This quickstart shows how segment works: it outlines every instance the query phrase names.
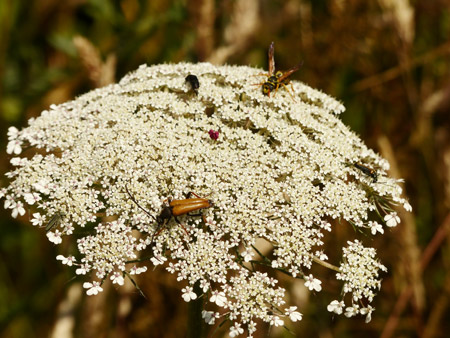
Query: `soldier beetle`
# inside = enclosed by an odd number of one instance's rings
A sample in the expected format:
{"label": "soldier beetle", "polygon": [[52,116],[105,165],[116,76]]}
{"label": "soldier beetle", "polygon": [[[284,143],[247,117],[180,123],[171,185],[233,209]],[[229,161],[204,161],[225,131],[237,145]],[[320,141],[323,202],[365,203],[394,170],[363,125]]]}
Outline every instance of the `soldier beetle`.
{"label": "soldier beetle", "polygon": [[378,179],[378,175],[376,171],[363,165],[358,163],[354,163],[354,166],[368,176],[372,178],[374,184],[375,183],[376,183]]}
{"label": "soldier beetle", "polygon": [[58,212],[54,215],[53,215],[49,222],[47,224],[45,228],[45,231],[48,232],[53,228],[60,225],[62,218],[65,215],[62,213]]}
{"label": "soldier beetle", "polygon": [[[189,192],[186,199],[178,200],[174,200],[170,198],[164,201],[160,214],[156,217],[152,215],[138,203],[129,191],[127,186],[125,186],[127,192],[131,199],[139,208],[156,221],[157,227],[152,237],[152,241],[163,230],[170,220],[173,217],[177,223],[181,225],[189,238],[189,235],[185,227],[177,218],[177,216],[187,215],[191,212],[212,207],[214,203],[210,200],[199,196],[193,192]],[[201,213],[199,214],[189,215],[191,216],[203,216]],[[195,198],[190,198],[191,194],[195,196]]]}

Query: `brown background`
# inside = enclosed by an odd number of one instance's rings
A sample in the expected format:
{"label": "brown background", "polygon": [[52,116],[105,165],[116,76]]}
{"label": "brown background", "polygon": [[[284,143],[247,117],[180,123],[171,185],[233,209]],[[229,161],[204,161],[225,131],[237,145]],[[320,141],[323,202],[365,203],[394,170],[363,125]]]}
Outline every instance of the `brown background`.
{"label": "brown background", "polygon": [[[384,277],[381,291],[373,304],[377,309],[370,324],[365,324],[362,318],[336,317],[326,311],[326,305],[339,294],[340,287],[327,272],[319,273],[325,289],[317,296],[303,291],[302,284],[283,279],[291,302],[298,305],[305,318],[300,322],[287,324],[291,332],[262,325],[255,337],[379,337],[444,337],[450,328],[449,297],[450,293],[449,252],[449,197],[450,149],[449,144],[450,62],[450,8],[447,0],[428,1],[388,0],[369,1],[343,0],[232,1],[130,0],[117,1],[49,0],[32,1],[2,0],[0,7],[0,173],[8,171],[10,157],[5,153],[7,128],[12,125],[22,128],[29,118],[37,116],[52,103],[61,103],[89,90],[117,80],[143,63],[156,64],[164,62],[197,61],[258,66],[267,69],[267,49],[271,41],[275,41],[275,58],[279,69],[286,69],[303,60],[303,68],[292,76],[341,100],[348,109],[342,116],[344,122],[361,135],[367,144],[390,160],[392,167],[391,175],[405,178],[405,193],[414,209],[412,214],[402,215],[402,224],[372,241],[389,272]],[[140,297],[133,287],[116,289],[107,285],[101,297],[89,298],[80,293],[81,278],[74,278],[73,269],[61,265],[54,259],[60,250],[47,241],[43,231],[31,227],[28,215],[15,220],[0,207],[0,305],[0,335],[6,337],[64,337],[63,331],[74,325],[74,337],[184,337],[187,325],[187,305],[181,299],[180,286],[173,277],[162,269],[147,273],[138,281],[147,298]],[[340,226],[335,233],[337,238],[350,238],[353,231],[350,226]],[[226,336],[228,328],[227,324],[215,333],[216,337]],[[2,175],[1,186],[7,184]]]}

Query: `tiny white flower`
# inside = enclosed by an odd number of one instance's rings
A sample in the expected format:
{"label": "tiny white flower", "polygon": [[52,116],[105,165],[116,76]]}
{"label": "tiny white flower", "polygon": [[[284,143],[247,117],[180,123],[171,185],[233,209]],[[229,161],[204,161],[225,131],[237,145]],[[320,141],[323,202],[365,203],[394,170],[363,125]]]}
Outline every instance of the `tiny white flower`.
{"label": "tiny white flower", "polygon": [[226,303],[227,299],[225,296],[224,292],[214,291],[212,291],[212,296],[210,297],[210,301],[214,303],[220,307],[224,307],[224,306]]}
{"label": "tiny white flower", "polygon": [[282,326],[284,325],[284,322],[280,317],[276,316],[272,316],[270,323],[272,325],[277,326],[275,327]]}
{"label": "tiny white flower", "polygon": [[19,215],[22,216],[25,214],[25,210],[21,201],[17,201],[19,202],[16,202],[13,208],[12,213],[12,217],[15,218]]}
{"label": "tiny white flower", "polygon": [[309,276],[305,276],[305,281],[304,285],[311,291],[316,290],[314,291],[320,292],[322,288],[321,285],[322,282],[318,279],[315,279],[311,273]]}
{"label": "tiny white flower", "polygon": [[19,131],[16,127],[12,126],[8,128],[7,137],[8,135],[8,140],[13,140],[17,139],[19,135]]}
{"label": "tiny white flower", "polygon": [[150,259],[155,266],[164,264],[165,261],[167,261],[167,258],[161,255],[156,255]]}
{"label": "tiny white flower", "polygon": [[334,300],[327,306],[327,309],[329,312],[333,312],[339,315],[342,314],[344,305],[344,303],[343,301],[339,302],[338,300]]}
{"label": "tiny white flower", "polygon": [[75,261],[75,257],[73,256],[66,257],[62,255],[58,255],[56,258],[57,260],[61,260],[62,264],[70,266],[72,266],[74,261]]}
{"label": "tiny white flower", "polygon": [[55,230],[55,232],[53,232],[49,231],[46,235],[48,237],[49,241],[55,244],[60,244],[62,241],[61,235],[62,235],[60,231],[59,230]]}
{"label": "tiny white flower", "polygon": [[383,229],[382,225],[377,222],[373,221],[369,221],[368,224],[368,225],[371,230],[372,235],[374,235],[378,232],[380,232],[382,234],[384,233],[384,229]]}
{"label": "tiny white flower", "polygon": [[147,271],[147,267],[145,266],[141,267],[133,266],[130,271],[130,275],[137,275]]}
{"label": "tiny white flower", "polygon": [[405,211],[410,212],[412,211],[412,207],[408,201],[405,201],[403,205],[403,206],[405,210]]}
{"label": "tiny white flower", "polygon": [[32,205],[36,202],[42,199],[41,198],[38,193],[26,193],[24,196],[24,198],[27,204]]}
{"label": "tiny white flower", "polygon": [[329,222],[323,221],[322,220],[321,224],[319,224],[320,227],[329,232],[333,231],[332,230],[331,224]]}
{"label": "tiny white flower", "polygon": [[22,151],[22,146],[21,148],[22,142],[23,141],[17,140],[12,140],[8,142],[7,147],[7,153],[9,154],[13,154],[13,153],[17,155],[21,153]]}
{"label": "tiny white flower", "polygon": [[209,282],[205,280],[201,280],[200,283],[200,287],[201,287],[203,292],[205,293],[209,290],[210,286]]}
{"label": "tiny white flower", "polygon": [[365,323],[369,323],[371,320],[371,315],[374,310],[376,309],[369,305],[365,308],[361,308],[360,310],[360,314],[362,315],[366,315]]}
{"label": "tiny white flower", "polygon": [[31,221],[34,226],[42,226],[44,218],[40,213],[33,213],[33,219],[32,217]]}
{"label": "tiny white flower", "polygon": [[25,164],[26,164],[27,160],[26,158],[16,157],[15,157],[11,159],[10,162],[13,166],[21,166]]}
{"label": "tiny white flower", "polygon": [[396,212],[390,212],[392,213],[388,214],[384,217],[384,221],[385,221],[387,226],[392,227],[393,227],[397,226],[400,222],[400,218],[398,217]]}
{"label": "tiny white flower", "polygon": [[210,311],[203,310],[202,313],[202,317],[208,325],[214,325],[215,321],[215,319],[214,312]]}
{"label": "tiny white flower", "polygon": [[110,277],[111,281],[112,279],[113,284],[124,285],[124,281],[123,274],[119,272],[115,271]]}
{"label": "tiny white flower", "polygon": [[246,250],[240,254],[243,256],[245,262],[250,262],[252,259],[254,255],[253,251],[251,250]]}
{"label": "tiny white flower", "polygon": [[347,311],[343,314],[348,318],[353,317],[359,313],[359,306],[355,304],[351,307],[348,307],[344,310]]}
{"label": "tiny white flower", "polygon": [[319,252],[319,251],[315,253],[315,257],[316,255],[320,260],[325,261],[329,260],[328,259],[328,256],[322,251]]}
{"label": "tiny white flower", "polygon": [[235,323],[234,325],[230,327],[230,331],[229,336],[232,338],[233,338],[245,332],[244,331],[244,330],[239,323]]}
{"label": "tiny white flower", "polygon": [[86,282],[83,284],[83,288],[88,289],[86,292],[86,293],[88,296],[93,295],[97,295],[98,293],[103,291],[102,287],[100,286],[100,282],[94,281],[92,282],[94,283]]}
{"label": "tiny white flower", "polygon": [[197,296],[193,291],[193,288],[189,286],[186,286],[188,287],[182,289],[183,294],[182,295],[183,300],[186,302],[191,302],[189,301],[194,300],[198,297]]}
{"label": "tiny white flower", "polygon": [[177,271],[175,268],[175,266],[171,261],[166,269],[168,271],[173,274]]}
{"label": "tiny white flower", "polygon": [[49,186],[49,182],[46,180],[40,180],[39,182],[32,184],[33,188],[34,188],[41,193],[48,195],[50,193]]}
{"label": "tiny white flower", "polygon": [[256,323],[254,321],[250,321],[250,324],[249,322],[247,329],[248,327],[248,331],[251,336],[256,330]]}
{"label": "tiny white flower", "polygon": [[86,275],[89,270],[88,270],[87,266],[84,265],[76,269],[75,273],[78,275]]}
{"label": "tiny white flower", "polygon": [[285,314],[288,315],[292,322],[294,322],[302,320],[302,314],[296,311],[297,307],[295,306],[291,306],[290,308],[285,310]]}
{"label": "tiny white flower", "polygon": [[6,209],[11,208],[15,208],[13,207],[17,204],[16,203],[13,198],[12,196],[8,195],[5,200],[4,204],[4,208]]}

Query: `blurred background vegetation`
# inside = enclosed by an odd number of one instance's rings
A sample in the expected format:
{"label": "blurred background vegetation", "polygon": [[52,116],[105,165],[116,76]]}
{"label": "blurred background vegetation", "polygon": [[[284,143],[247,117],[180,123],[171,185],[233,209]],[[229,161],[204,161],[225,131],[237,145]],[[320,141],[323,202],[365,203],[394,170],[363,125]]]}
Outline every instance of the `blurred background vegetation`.
{"label": "blurred background vegetation", "polygon": [[[373,304],[377,308],[369,325],[360,317],[348,319],[343,316],[336,317],[326,311],[326,306],[339,292],[340,285],[332,282],[332,274],[320,270],[314,271],[324,282],[325,289],[317,296],[304,291],[303,283],[280,277],[288,288],[289,302],[298,306],[304,316],[301,322],[287,324],[292,332],[261,325],[255,337],[356,337],[444,337],[450,329],[449,217],[450,195],[450,118],[450,8],[447,0],[386,0],[368,1],[346,0],[223,0],[125,0],[119,1],[91,0],[0,0],[0,173],[8,172],[10,156],[5,153],[8,126],[24,127],[29,118],[37,116],[51,104],[64,102],[94,88],[116,81],[142,63],[155,64],[166,62],[201,61],[257,66],[267,69],[267,50],[271,41],[275,41],[275,58],[279,69],[286,69],[303,60],[303,68],[292,76],[341,100],[347,108],[341,119],[391,162],[391,175],[404,178],[405,193],[413,207],[413,214],[400,213],[403,223],[372,242],[389,271],[384,277],[381,291]],[[101,296],[87,298],[81,290],[82,279],[73,278],[73,270],[58,263],[54,257],[65,248],[56,248],[47,240],[43,230],[32,229],[28,215],[15,220],[0,207],[0,336],[8,337],[184,337],[188,323],[187,306],[180,297],[181,286],[163,269],[145,273],[138,281],[147,298],[142,298],[132,286],[116,289],[107,283]],[[348,226],[340,226],[334,235],[339,238],[353,238],[353,230]],[[228,325],[216,330],[215,337],[227,337]],[[330,260],[338,260],[339,253],[328,252]],[[0,183],[3,187],[7,182],[2,175]]]}

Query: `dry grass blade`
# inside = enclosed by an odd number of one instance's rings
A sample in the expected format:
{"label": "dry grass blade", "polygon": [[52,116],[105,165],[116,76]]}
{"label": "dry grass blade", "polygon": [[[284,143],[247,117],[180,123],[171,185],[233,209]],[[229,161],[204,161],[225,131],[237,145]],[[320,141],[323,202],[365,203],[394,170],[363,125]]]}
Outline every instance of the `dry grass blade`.
{"label": "dry grass blade", "polygon": [[400,65],[387,70],[379,74],[374,75],[359,81],[354,84],[352,89],[356,92],[366,90],[392,80],[415,67],[430,62],[439,56],[444,55],[450,53],[450,42],[448,42],[428,52],[421,56],[414,59],[409,63]]}
{"label": "dry grass blade", "polygon": [[109,55],[105,63],[102,62],[100,53],[96,47],[87,39],[81,36],[74,36],[73,42],[78,52],[84,67],[87,71],[89,78],[96,87],[101,87],[109,84],[114,83],[116,65],[117,61],[116,57],[113,55]]}
{"label": "dry grass blade", "polygon": [[439,298],[434,302],[433,307],[423,333],[423,338],[428,338],[437,337],[440,332],[440,326],[441,322],[445,321],[445,315],[450,303],[450,272],[447,271],[447,275],[445,280],[443,284],[444,285],[444,289]]}
{"label": "dry grass blade", "polygon": [[[412,214],[403,210],[403,208],[398,208],[397,212],[403,221],[403,235],[399,237],[403,240],[402,246],[405,248],[402,259],[406,268],[405,272],[409,283],[413,285],[415,303],[420,313],[424,306],[424,288],[419,265],[420,249],[417,243],[416,223]],[[387,137],[381,137],[377,140],[384,158],[387,158],[391,166],[390,172],[393,177],[400,178],[400,174],[394,153],[391,145]]]}
{"label": "dry grass blade", "polygon": [[212,53],[208,59],[208,61],[214,64],[222,64],[226,62],[229,57],[241,50],[245,50],[247,45],[256,32],[259,26],[258,16],[259,8],[259,3],[255,0],[240,0],[235,3],[231,22],[225,30],[225,39],[227,43],[225,46],[221,46]]}
{"label": "dry grass blade", "polygon": [[392,15],[392,19],[394,22],[395,28],[400,38],[404,44],[410,46],[414,40],[415,32],[414,12],[414,8],[410,4],[409,0],[379,0],[380,6],[385,10],[383,11],[388,12]]}
{"label": "dry grass blade", "polygon": [[[450,233],[450,214],[448,214],[438,229],[422,255],[420,261],[420,273],[422,273],[436,252]],[[388,338],[393,336],[395,330],[399,323],[400,317],[413,293],[413,287],[410,285],[406,287],[398,298],[393,310],[388,320],[385,325],[380,338]]]}

